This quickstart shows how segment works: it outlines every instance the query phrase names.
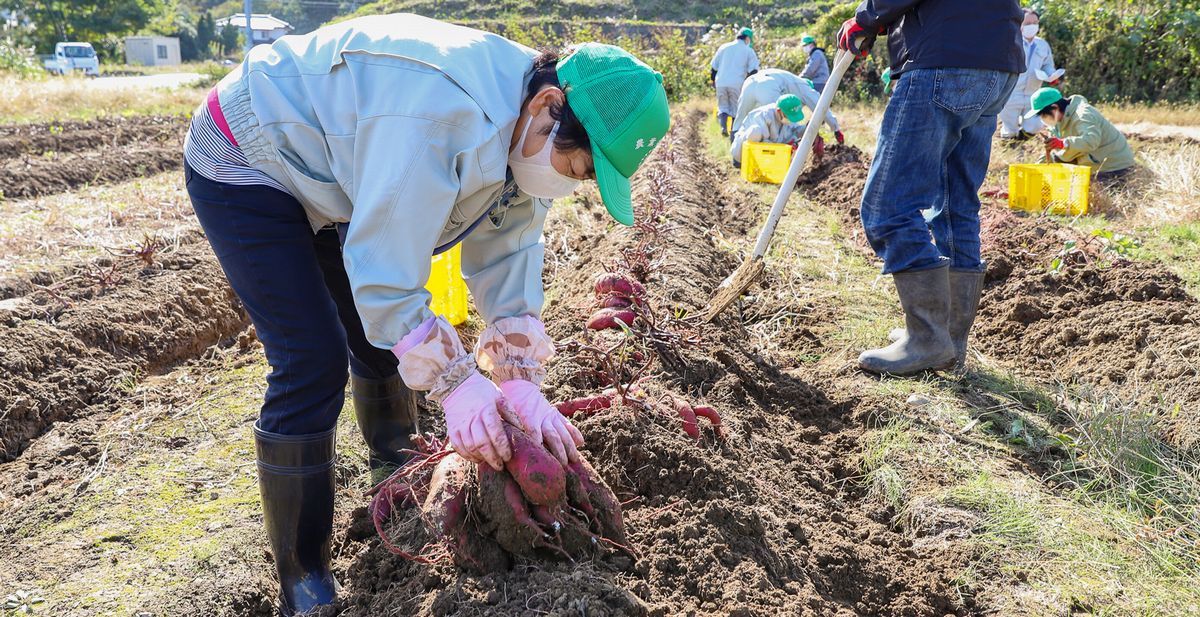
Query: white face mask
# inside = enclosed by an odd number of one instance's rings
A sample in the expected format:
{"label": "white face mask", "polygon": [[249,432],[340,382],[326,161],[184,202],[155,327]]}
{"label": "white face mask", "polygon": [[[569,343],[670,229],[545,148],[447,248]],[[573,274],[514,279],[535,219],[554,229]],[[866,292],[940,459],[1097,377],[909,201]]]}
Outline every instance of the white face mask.
{"label": "white face mask", "polygon": [[804,45],[804,49],[807,54],[811,55],[812,53],[815,49],[816,48],[815,44]]}
{"label": "white face mask", "polygon": [[512,171],[518,187],[527,194],[533,197],[547,199],[557,199],[571,195],[580,184],[580,180],[563,175],[554,168],[551,162],[553,143],[560,125],[556,122],[541,150],[528,158],[523,153],[525,142],[533,123],[531,116],[517,145],[509,154],[508,165]]}
{"label": "white face mask", "polygon": [[1022,26],[1021,30],[1023,35],[1025,39],[1031,39],[1035,37],[1038,33],[1040,29],[1039,24],[1028,24]]}

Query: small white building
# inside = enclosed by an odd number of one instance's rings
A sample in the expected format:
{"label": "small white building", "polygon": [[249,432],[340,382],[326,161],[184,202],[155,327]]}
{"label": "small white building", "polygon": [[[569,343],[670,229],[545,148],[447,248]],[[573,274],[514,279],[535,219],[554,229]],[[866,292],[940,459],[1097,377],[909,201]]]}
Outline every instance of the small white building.
{"label": "small white building", "polygon": [[130,65],[161,66],[172,66],[181,64],[180,43],[178,37],[150,36],[133,36],[125,38],[125,53],[126,63]]}
{"label": "small white building", "polygon": [[[269,44],[290,33],[294,30],[292,25],[269,14],[252,14],[250,21],[253,45],[264,44]],[[216,25],[219,29],[230,23],[240,30],[244,31],[246,24],[245,13],[238,13],[230,17],[217,20]]]}

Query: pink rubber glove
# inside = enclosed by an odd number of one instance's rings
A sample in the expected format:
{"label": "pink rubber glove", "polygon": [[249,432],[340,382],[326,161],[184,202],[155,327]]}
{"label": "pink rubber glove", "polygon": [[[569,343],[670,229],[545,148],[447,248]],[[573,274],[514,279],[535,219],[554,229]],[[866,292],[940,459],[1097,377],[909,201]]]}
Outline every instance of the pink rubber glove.
{"label": "pink rubber glove", "polygon": [[578,447],[583,445],[584,441],[582,434],[548,402],[537,385],[529,381],[517,379],[506,381],[500,385],[500,390],[520,419],[526,432],[537,442],[542,443],[555,455],[564,466],[579,461]]}
{"label": "pink rubber glove", "polygon": [[504,393],[489,380],[477,372],[471,375],[452,391],[442,402],[449,439],[456,452],[465,458],[474,462],[485,462],[498,471],[502,469],[504,462],[511,458],[511,446],[505,431],[497,406]]}

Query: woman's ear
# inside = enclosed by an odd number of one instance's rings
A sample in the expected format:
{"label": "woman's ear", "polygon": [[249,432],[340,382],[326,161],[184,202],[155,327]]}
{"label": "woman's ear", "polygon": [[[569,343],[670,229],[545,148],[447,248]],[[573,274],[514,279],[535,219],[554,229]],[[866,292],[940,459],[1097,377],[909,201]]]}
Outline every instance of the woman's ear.
{"label": "woman's ear", "polygon": [[562,105],[565,101],[565,93],[559,88],[552,86],[545,86],[536,94],[531,99],[529,103],[528,110],[531,116],[536,116],[540,114],[542,110],[553,106]]}

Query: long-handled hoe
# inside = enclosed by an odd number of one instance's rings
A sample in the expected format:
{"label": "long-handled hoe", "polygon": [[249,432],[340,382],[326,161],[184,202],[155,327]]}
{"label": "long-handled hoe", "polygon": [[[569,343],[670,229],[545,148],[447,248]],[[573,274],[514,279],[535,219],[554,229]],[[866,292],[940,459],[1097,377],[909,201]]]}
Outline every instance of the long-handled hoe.
{"label": "long-handled hoe", "polygon": [[752,253],[733,274],[721,283],[703,315],[703,321],[709,322],[735,302],[761,275],[765,268],[763,260],[778,222],[808,158],[840,82],[855,58],[853,53],[839,49],[830,77],[808,124],[797,152],[780,187],[767,220],[759,233]]}

